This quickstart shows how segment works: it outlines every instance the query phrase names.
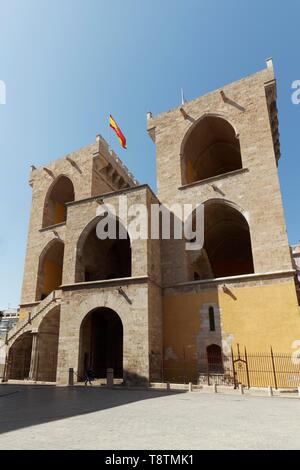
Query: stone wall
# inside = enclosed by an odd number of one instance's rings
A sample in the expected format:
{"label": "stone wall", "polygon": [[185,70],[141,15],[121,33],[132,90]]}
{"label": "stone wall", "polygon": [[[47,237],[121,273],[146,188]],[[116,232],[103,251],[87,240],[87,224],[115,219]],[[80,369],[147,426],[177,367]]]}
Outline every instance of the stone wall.
{"label": "stone wall", "polygon": [[[61,309],[61,315],[57,377],[58,383],[66,384],[68,376],[68,369],[72,366],[77,373],[78,369],[79,345],[79,337],[81,324],[87,314],[100,307],[107,307],[115,311],[119,316],[123,325],[123,357],[124,379],[130,383],[144,383],[148,381],[149,375],[149,321],[148,304],[149,288],[147,280],[137,280],[127,284],[116,283],[114,286],[106,287],[97,284],[83,288],[70,287],[65,289]],[[125,296],[121,294],[118,289],[121,285]]]}
{"label": "stone wall", "polygon": [[[186,119],[177,108],[153,118],[148,118],[148,130],[156,145],[157,165],[158,197],[163,204],[184,203],[199,203],[214,199],[218,200],[229,201],[244,215],[250,226],[251,239],[255,270],[256,273],[260,273],[291,269],[291,263],[276,163],[277,155],[273,140],[273,131],[271,127],[266,88],[271,86],[275,89],[273,68],[269,64],[268,68],[251,76],[223,87],[226,98],[224,102],[220,89],[187,103],[183,107],[187,117]],[[243,169],[182,187],[181,170],[182,146],[187,135],[200,119],[208,115],[220,116],[229,121],[235,129],[240,141]],[[184,255],[180,263],[176,263],[164,282],[168,284],[176,283],[182,276],[181,266],[185,264]],[[168,250],[168,257],[174,258],[179,255],[175,247],[173,254]],[[166,262],[163,258],[162,263]]]}

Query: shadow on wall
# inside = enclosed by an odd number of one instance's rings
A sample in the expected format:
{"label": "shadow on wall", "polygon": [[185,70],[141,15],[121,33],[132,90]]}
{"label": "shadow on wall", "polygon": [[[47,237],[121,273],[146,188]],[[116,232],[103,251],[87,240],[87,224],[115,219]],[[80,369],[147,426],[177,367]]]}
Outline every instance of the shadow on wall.
{"label": "shadow on wall", "polygon": [[173,394],[186,393],[182,391],[161,391],[108,389],[97,387],[70,387],[58,388],[49,386],[28,386],[0,385],[0,433],[4,433],[27,427],[55,421],[63,419],[95,412],[140,401]]}

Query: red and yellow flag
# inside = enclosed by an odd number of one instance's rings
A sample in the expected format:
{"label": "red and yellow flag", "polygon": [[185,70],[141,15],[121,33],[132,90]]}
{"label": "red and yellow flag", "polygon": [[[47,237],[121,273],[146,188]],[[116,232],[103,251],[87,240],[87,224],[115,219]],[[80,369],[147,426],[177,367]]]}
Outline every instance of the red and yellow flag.
{"label": "red and yellow flag", "polygon": [[121,130],[114,119],[113,119],[112,115],[110,115],[109,120],[110,127],[114,130],[117,135],[118,138],[121,146],[125,149],[127,148],[126,143],[126,139]]}

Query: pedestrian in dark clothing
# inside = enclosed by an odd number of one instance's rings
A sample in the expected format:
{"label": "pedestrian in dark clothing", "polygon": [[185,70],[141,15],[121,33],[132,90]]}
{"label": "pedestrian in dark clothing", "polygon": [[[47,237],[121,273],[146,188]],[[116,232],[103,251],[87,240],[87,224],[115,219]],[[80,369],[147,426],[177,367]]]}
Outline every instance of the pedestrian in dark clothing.
{"label": "pedestrian in dark clothing", "polygon": [[93,379],[94,381],[94,373],[92,369],[90,368],[86,370],[85,379],[85,386],[87,386],[88,382],[91,386],[92,384]]}

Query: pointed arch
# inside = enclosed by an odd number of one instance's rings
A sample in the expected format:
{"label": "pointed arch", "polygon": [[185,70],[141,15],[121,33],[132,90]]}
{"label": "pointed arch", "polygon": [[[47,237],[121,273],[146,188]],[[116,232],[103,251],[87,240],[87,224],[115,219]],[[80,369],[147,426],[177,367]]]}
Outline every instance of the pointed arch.
{"label": "pointed arch", "polygon": [[58,354],[59,332],[60,324],[60,306],[57,306],[48,312],[41,322],[38,329],[38,341],[37,346],[38,360],[37,358],[38,367],[36,372],[36,376],[38,381],[52,382],[56,381]]}
{"label": "pointed arch", "polygon": [[31,361],[32,349],[32,336],[31,332],[26,332],[22,334],[14,341],[9,350],[8,357],[8,365],[7,376],[8,380],[12,379],[17,380],[29,379]]}
{"label": "pointed arch", "polygon": [[[215,198],[204,203],[204,245],[202,251],[188,252],[189,276],[190,280],[200,279],[209,279],[254,273],[254,268],[250,230],[247,214],[235,204],[230,201],[222,199]],[[193,217],[193,212],[189,217]]]}
{"label": "pointed arch", "polygon": [[57,289],[61,285],[62,281],[63,262],[64,254],[64,244],[62,240],[55,238],[48,243],[40,254],[37,278],[36,296],[36,300],[42,300],[46,297],[53,291]]}
{"label": "pointed arch", "polygon": [[[87,282],[91,281],[113,279],[127,277],[131,277],[132,267],[131,241],[128,233],[119,219],[115,216],[116,230],[117,237],[114,239],[108,239],[102,240],[97,237],[96,228],[98,223],[101,219],[101,216],[94,219],[85,227],[78,240],[77,244],[75,282]],[[118,235],[120,232],[125,236],[120,238]]]}
{"label": "pointed arch", "polygon": [[181,162],[182,184],[184,185],[237,170],[242,168],[242,162],[240,145],[236,130],[228,120],[219,115],[209,114],[205,114],[191,126],[184,137],[181,146]]}
{"label": "pointed arch", "polygon": [[92,370],[97,378],[105,378],[108,368],[114,369],[114,378],[123,378],[123,324],[121,319],[117,312],[107,307],[99,307],[90,311],[83,319],[80,326],[79,343],[78,376],[82,379],[88,369]]}
{"label": "pointed arch", "polygon": [[74,187],[73,183],[69,177],[65,175],[60,175],[53,181],[47,192],[44,205],[42,227],[44,228],[58,224],[66,221],[67,211],[66,204],[75,200],[75,194]]}

